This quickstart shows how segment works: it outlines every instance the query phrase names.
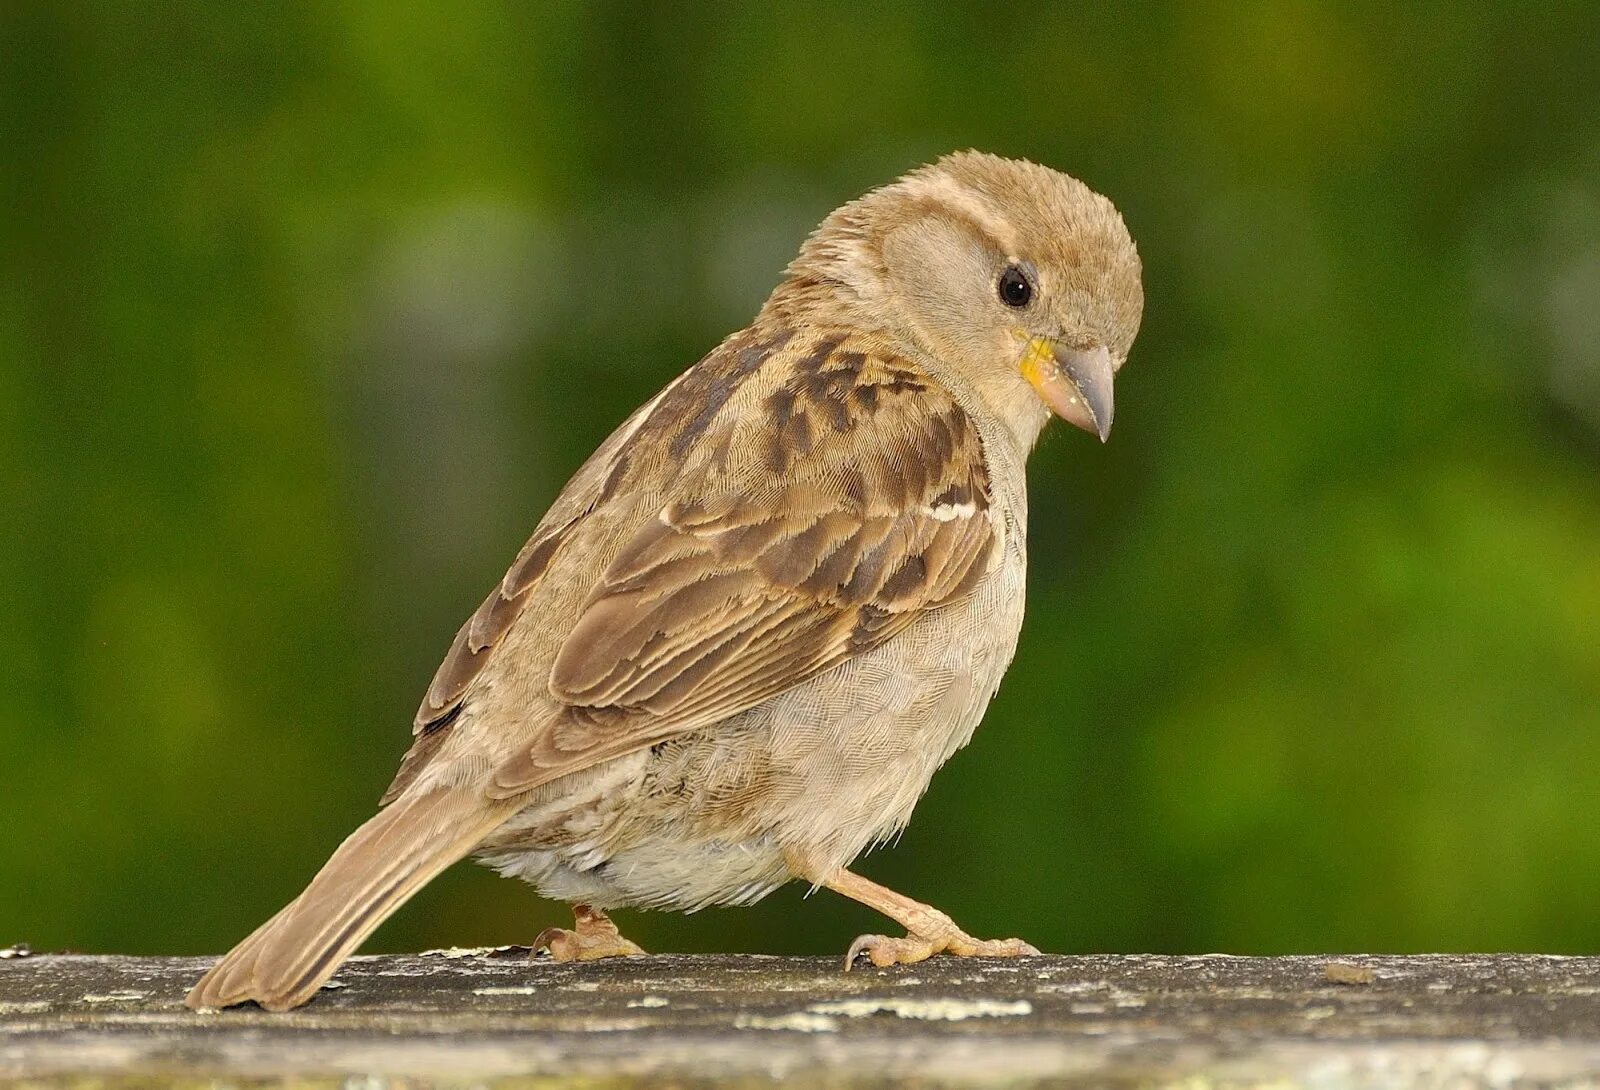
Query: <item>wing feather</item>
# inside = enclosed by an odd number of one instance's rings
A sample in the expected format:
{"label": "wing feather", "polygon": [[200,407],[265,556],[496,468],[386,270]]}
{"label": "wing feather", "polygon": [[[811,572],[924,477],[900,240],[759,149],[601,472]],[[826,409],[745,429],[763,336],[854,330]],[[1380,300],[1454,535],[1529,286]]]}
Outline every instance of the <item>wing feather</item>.
{"label": "wing feather", "polygon": [[836,334],[785,337],[761,366],[746,366],[692,415],[672,444],[684,460],[658,516],[643,521],[608,564],[553,661],[549,690],[566,708],[527,747],[497,770],[492,795],[507,797],[583,767],[735,715],[891,638],[923,613],[967,594],[986,569],[997,539],[989,508],[990,492],[981,437],[950,394],[904,359]]}

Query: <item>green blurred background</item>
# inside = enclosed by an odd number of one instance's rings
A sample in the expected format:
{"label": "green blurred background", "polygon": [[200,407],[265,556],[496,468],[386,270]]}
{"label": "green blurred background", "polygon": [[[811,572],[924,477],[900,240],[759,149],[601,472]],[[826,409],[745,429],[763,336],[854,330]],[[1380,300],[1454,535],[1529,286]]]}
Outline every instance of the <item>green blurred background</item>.
{"label": "green blurred background", "polygon": [[[808,228],[834,205],[943,152],[969,146],[1035,159],[1077,174],[1121,206],[1145,257],[1148,303],[1108,447],[1058,427],[1036,452],[1030,613],[1017,663],[973,745],[941,773],[900,845],[864,859],[864,872],[938,904],[980,934],[1021,934],[1051,950],[1245,951],[1511,949],[1600,952],[1600,5],[1238,3],[1060,6],[405,4],[19,4],[0,5],[0,499],[0,943],[137,952],[219,952],[293,895],[388,783],[431,668],[572,469],[627,412],[752,314]],[[881,921],[831,895],[788,889],[754,909],[621,917],[650,949],[833,952]],[[566,914],[519,885],[461,865],[403,910],[372,948],[525,941]]]}

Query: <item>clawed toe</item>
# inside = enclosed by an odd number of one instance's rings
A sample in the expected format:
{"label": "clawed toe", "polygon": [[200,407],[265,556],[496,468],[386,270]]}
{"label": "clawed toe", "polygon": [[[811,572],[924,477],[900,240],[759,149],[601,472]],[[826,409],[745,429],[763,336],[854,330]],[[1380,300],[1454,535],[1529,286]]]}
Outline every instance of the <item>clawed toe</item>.
{"label": "clawed toe", "polygon": [[882,968],[898,964],[909,964],[926,959],[934,952],[932,943],[909,936],[899,938],[877,934],[864,934],[856,938],[848,949],[844,963],[844,969],[849,972],[861,956],[865,955],[874,966]]}
{"label": "clawed toe", "polygon": [[1018,938],[1009,938],[1001,940],[969,940],[972,944],[973,949],[963,949],[947,948],[947,952],[963,956],[992,957],[1003,958],[1041,955],[1041,950]]}
{"label": "clawed toe", "polygon": [[843,868],[824,869],[799,850],[791,849],[784,854],[792,873],[840,893],[900,923],[908,932],[901,938],[869,933],[854,940],[846,954],[844,968],[848,972],[863,954],[876,967],[915,963],[942,952],[964,957],[1017,957],[1039,955],[1039,949],[1019,939],[979,940],[960,929],[948,915],[931,906],[913,900]]}
{"label": "clawed toe", "polygon": [[913,964],[941,952],[964,957],[1014,957],[1038,955],[1041,951],[1020,939],[978,940],[958,930],[930,936],[910,934],[901,938],[874,934],[860,935],[851,945],[846,956],[844,968],[849,971],[864,954],[874,966],[882,968],[898,964]]}
{"label": "clawed toe", "polygon": [[619,935],[603,936],[585,935],[577,931],[562,928],[550,927],[541,932],[534,941],[532,953],[547,951],[555,962],[587,961],[620,956],[636,956],[646,954],[641,947]]}
{"label": "clawed toe", "polygon": [[555,962],[587,961],[620,956],[638,956],[646,953],[641,947],[622,936],[614,924],[604,913],[589,906],[575,905],[576,929],[552,927],[545,929],[534,939],[532,954],[547,950]]}

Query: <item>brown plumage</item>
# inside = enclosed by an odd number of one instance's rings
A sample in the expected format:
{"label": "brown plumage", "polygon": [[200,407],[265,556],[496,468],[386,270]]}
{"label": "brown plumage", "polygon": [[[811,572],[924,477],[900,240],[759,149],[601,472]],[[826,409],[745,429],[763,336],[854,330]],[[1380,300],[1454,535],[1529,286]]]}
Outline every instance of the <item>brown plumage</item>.
{"label": "brown plumage", "polygon": [[446,867],[463,857],[492,829],[508,816],[508,807],[485,806],[479,797],[465,792],[433,791],[401,799],[358,828],[336,851],[302,895],[246,938],[191,992],[190,1006],[222,1007],[253,999],[269,1010],[288,1009],[306,1002],[334,970],[391,912]]}
{"label": "brown plumage", "polygon": [[442,868],[469,853],[578,907],[576,930],[547,932],[539,941],[563,960],[636,952],[603,914],[620,905],[684,909],[754,900],[796,877],[864,901],[907,926],[907,937],[864,936],[851,951],[884,965],[937,953],[1017,955],[1031,946],[971,939],[946,917],[844,870],[859,851],[901,829],[935,769],[968,739],[1010,660],[1021,622],[1026,508],[1023,462],[1050,410],[1104,437],[1111,420],[1111,380],[1133,341],[1142,304],[1137,255],[1114,207],[1072,179],[1036,165],[964,152],[838,209],[807,242],[753,325],[724,342],[625,422],[574,475],[500,583],[459,632],[415,716],[415,739],[376,816],[344,842],[302,895],[243,942],[194,987],[189,1005],[210,1008],[254,999],[272,1010],[304,1003],[373,928]]}

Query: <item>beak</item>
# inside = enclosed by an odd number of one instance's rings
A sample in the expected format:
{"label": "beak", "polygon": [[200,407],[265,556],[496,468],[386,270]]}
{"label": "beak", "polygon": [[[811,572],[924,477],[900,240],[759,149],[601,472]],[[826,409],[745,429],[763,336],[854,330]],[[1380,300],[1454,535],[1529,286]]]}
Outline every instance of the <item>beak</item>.
{"label": "beak", "polygon": [[1113,419],[1113,364],[1107,348],[1101,346],[1090,349],[1076,349],[1049,338],[1035,337],[1029,340],[1020,364],[1021,372],[1041,399],[1055,415],[1072,424],[1096,435],[1104,442],[1108,438]]}

